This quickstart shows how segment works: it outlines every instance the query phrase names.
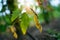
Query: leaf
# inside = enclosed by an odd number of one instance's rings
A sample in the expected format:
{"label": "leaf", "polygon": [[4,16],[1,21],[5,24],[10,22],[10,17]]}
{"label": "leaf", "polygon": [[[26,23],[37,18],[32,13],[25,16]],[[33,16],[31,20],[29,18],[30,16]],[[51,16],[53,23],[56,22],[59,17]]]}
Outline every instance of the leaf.
{"label": "leaf", "polygon": [[27,13],[34,15],[34,19],[36,26],[39,30],[41,33],[42,31],[42,27],[38,21],[37,15],[35,11],[31,8],[26,8]]}
{"label": "leaf", "polygon": [[18,37],[15,31],[13,35],[17,40]]}
{"label": "leaf", "polygon": [[20,15],[18,14],[22,12],[20,11],[18,9],[14,11],[13,12],[11,19],[12,22]]}
{"label": "leaf", "polygon": [[22,16],[20,20],[21,20],[20,26],[22,31],[25,36],[26,32],[26,31],[29,25],[29,18],[27,14],[25,13],[23,14],[22,15]]}
{"label": "leaf", "polygon": [[42,27],[38,21],[37,17],[38,16],[34,15],[34,19],[36,26],[39,30],[41,33],[42,31]]}
{"label": "leaf", "polygon": [[17,40],[18,36],[16,32],[15,33],[16,30],[14,26],[12,25],[10,28],[10,29],[13,34],[14,38],[16,38]]}
{"label": "leaf", "polygon": [[13,34],[15,31],[15,27],[13,26],[11,26],[10,29]]}

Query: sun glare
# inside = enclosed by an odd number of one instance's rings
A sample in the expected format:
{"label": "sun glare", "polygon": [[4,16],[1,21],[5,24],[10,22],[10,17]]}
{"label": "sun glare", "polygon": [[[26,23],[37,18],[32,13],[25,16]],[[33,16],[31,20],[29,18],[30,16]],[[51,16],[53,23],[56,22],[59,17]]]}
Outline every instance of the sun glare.
{"label": "sun glare", "polygon": [[27,11],[25,10],[31,8],[33,9],[34,8],[36,4],[35,5],[35,0],[18,0],[18,8],[21,8],[22,5],[23,8],[22,13]]}
{"label": "sun glare", "polygon": [[60,1],[58,0],[52,0],[51,3],[52,6],[58,6],[60,3]]}
{"label": "sun glare", "polygon": [[18,7],[19,9],[20,7],[20,5],[28,7],[32,7],[30,6],[34,5],[34,0],[18,0],[18,4],[19,2]]}

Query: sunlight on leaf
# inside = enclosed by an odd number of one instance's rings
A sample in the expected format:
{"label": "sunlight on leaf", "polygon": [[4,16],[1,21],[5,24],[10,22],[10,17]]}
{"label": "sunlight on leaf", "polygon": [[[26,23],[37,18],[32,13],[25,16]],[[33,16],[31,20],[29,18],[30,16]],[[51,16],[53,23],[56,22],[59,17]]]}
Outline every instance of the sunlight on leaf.
{"label": "sunlight on leaf", "polygon": [[28,7],[26,7],[26,13],[32,15],[33,15],[33,11]]}

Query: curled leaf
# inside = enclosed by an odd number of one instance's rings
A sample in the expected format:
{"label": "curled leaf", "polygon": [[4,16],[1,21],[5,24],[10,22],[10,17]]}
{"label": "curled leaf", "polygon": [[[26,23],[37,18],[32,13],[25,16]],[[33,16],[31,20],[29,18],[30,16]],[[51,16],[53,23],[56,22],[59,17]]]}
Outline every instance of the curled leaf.
{"label": "curled leaf", "polygon": [[34,19],[36,26],[39,30],[41,33],[42,31],[42,27],[38,21],[37,17],[38,16],[34,15]]}

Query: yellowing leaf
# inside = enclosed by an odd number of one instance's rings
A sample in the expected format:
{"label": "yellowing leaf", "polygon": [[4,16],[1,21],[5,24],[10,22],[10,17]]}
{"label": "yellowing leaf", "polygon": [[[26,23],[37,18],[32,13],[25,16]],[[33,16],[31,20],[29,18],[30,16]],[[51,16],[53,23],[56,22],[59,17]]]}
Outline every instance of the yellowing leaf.
{"label": "yellowing leaf", "polygon": [[10,29],[13,34],[15,31],[14,26],[11,26]]}
{"label": "yellowing leaf", "polygon": [[21,19],[20,26],[22,31],[25,36],[26,32],[26,31],[29,25],[29,18],[27,14],[25,13],[23,13],[21,18],[20,21]]}
{"label": "yellowing leaf", "polygon": [[41,33],[42,31],[42,27],[38,21],[37,15],[34,11],[33,9],[27,7],[26,10],[28,13],[29,14],[33,14],[34,15],[34,19],[36,26],[39,30]]}
{"label": "yellowing leaf", "polygon": [[37,17],[38,16],[34,15],[34,19],[36,26],[39,30],[41,33],[42,31],[42,27],[38,21]]}
{"label": "yellowing leaf", "polygon": [[13,34],[13,35],[16,39],[18,37],[15,31],[17,30],[13,27],[15,26],[11,26],[10,29]]}
{"label": "yellowing leaf", "polygon": [[15,31],[13,35],[17,40],[18,37]]}

